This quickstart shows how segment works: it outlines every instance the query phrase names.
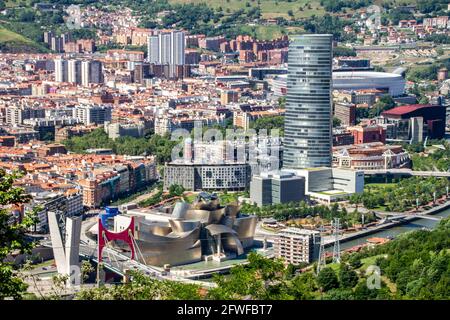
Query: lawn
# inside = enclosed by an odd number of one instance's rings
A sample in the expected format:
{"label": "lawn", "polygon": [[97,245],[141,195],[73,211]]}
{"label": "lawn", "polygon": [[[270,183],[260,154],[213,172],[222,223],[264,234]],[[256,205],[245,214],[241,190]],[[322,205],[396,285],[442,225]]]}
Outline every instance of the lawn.
{"label": "lawn", "polygon": [[361,259],[362,266],[360,268],[361,270],[365,270],[371,265],[375,265],[376,260],[381,257],[382,257],[386,256],[383,254],[379,254],[381,255],[377,255]]}
{"label": "lawn", "polygon": [[384,189],[388,187],[394,187],[398,184],[396,183],[369,183],[364,185],[364,191],[368,192],[369,191],[369,187],[372,191],[379,189]]}
{"label": "lawn", "polygon": [[[320,5],[320,1],[300,0],[293,0],[289,2],[285,0],[259,0],[262,17],[266,19],[278,17],[290,18],[288,14],[289,10],[291,10],[295,18],[308,17],[314,15],[320,15],[324,14],[324,10]],[[241,9],[245,9],[258,6],[258,1],[254,0],[250,0],[246,1],[242,0],[207,0],[209,1],[201,0],[169,0],[169,2],[173,4],[178,3],[207,3],[210,7],[217,8],[221,7],[225,13],[228,8],[232,12]],[[247,2],[251,6],[247,7]],[[311,8],[308,8],[308,3]]]}

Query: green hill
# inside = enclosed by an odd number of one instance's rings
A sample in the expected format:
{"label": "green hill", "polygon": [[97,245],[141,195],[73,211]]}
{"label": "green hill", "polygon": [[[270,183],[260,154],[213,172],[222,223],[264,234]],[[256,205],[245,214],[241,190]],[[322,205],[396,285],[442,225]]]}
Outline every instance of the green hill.
{"label": "green hill", "polygon": [[20,52],[27,52],[31,53],[38,52],[44,52],[48,50],[41,45],[36,43],[30,39],[26,38],[19,34],[4,28],[4,27],[0,26],[0,51],[3,52],[17,53]]}
{"label": "green hill", "polygon": [[283,17],[287,19],[290,17],[289,12],[292,11],[292,15],[296,18],[307,17],[313,15],[320,15],[325,13],[324,9],[321,6],[319,0],[275,0],[218,0],[169,0],[169,3],[174,4],[181,4],[192,3],[196,4],[201,3],[206,3],[211,7],[216,9],[220,7],[225,11],[228,9],[232,12],[241,9],[249,8],[246,6],[254,7],[258,6],[259,1],[261,10],[262,18],[270,18]]}

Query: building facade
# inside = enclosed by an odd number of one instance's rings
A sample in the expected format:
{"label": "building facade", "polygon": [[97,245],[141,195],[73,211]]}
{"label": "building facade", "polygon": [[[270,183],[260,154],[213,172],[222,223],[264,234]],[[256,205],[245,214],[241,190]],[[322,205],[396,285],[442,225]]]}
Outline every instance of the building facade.
{"label": "building facade", "polygon": [[289,56],[285,124],[284,157],[284,167],[298,169],[312,167],[331,167],[332,127],[331,89],[332,69],[332,35],[301,35],[294,38],[289,47]]}
{"label": "building facade", "polygon": [[321,238],[319,232],[305,229],[291,228],[286,228],[278,233],[274,241],[274,251],[275,257],[283,259],[286,263],[290,263],[294,265],[298,265],[302,263],[310,263],[318,259]]}

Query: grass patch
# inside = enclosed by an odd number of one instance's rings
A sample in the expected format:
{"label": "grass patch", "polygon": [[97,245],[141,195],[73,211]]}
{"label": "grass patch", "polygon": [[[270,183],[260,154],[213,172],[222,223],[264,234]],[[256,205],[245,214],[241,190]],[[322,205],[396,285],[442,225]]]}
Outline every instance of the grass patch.
{"label": "grass patch", "polygon": [[379,254],[381,255],[377,255],[361,259],[362,266],[360,268],[361,270],[365,270],[371,265],[375,265],[376,260],[381,257],[385,257],[385,254]]}

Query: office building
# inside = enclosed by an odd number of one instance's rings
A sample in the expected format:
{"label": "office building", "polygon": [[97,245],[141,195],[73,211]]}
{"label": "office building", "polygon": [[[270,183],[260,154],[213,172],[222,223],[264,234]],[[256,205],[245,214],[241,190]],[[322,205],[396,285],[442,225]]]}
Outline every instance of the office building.
{"label": "office building", "polygon": [[331,167],[332,125],[331,91],[332,69],[332,35],[322,35],[313,34],[309,35],[294,36],[289,48],[289,55],[285,122],[284,159],[284,168],[298,169],[316,167]]}
{"label": "office building", "polygon": [[318,259],[319,254],[321,237],[319,232],[311,230],[295,228],[286,228],[279,232],[275,238],[274,243],[274,251],[275,257],[283,259],[286,263],[290,263],[294,265],[298,265],[302,263],[310,263]]}
{"label": "office building", "polygon": [[181,185],[187,190],[191,190],[195,191],[200,190],[244,190],[249,184],[250,171],[251,169],[249,164],[237,162],[218,164],[177,163],[173,162],[165,165],[164,172],[164,189],[168,190],[171,185],[176,184]]}
{"label": "office building", "polygon": [[279,171],[271,173],[262,173],[259,175],[253,175],[250,185],[250,197],[252,202],[260,206],[292,202],[298,202],[305,199],[305,179],[292,173]]}

